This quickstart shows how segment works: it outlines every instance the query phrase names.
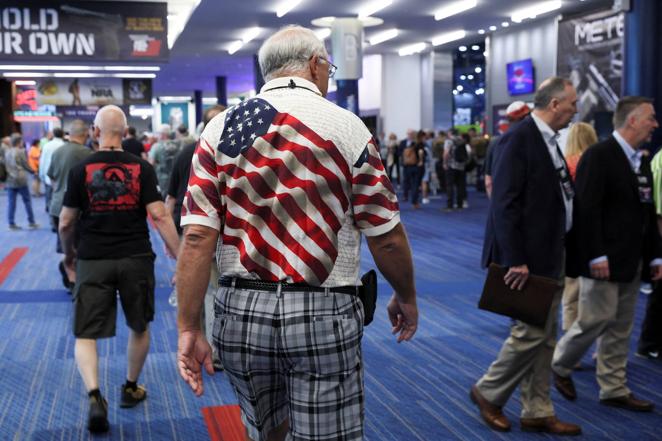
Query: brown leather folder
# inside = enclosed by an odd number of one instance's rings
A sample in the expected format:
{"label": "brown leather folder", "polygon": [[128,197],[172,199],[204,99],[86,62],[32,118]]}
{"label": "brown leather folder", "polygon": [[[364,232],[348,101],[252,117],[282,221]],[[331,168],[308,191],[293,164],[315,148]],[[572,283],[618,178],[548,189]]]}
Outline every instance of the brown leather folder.
{"label": "brown leather folder", "polygon": [[513,290],[503,281],[508,268],[496,264],[490,263],[482,294],[478,306],[481,309],[510,317],[528,324],[540,327],[545,327],[548,315],[554,296],[561,288],[560,283],[556,280],[549,278],[530,274],[522,291]]}

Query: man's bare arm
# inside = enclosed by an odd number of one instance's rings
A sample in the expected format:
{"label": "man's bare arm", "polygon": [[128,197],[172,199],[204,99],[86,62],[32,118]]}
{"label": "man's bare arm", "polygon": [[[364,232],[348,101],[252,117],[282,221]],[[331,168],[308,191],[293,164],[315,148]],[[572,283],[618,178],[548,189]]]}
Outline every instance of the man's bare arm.
{"label": "man's bare arm", "polygon": [[165,243],[168,251],[172,257],[177,257],[179,248],[179,238],[171,216],[167,211],[165,205],[162,201],[155,201],[146,206],[147,211],[153,220],[154,224]]}
{"label": "man's bare arm", "polygon": [[414,272],[411,251],[403,225],[399,224],[386,234],[366,238],[369,248],[377,266],[380,271],[395,290],[387,308],[393,328],[393,333],[398,335],[398,342],[411,339],[417,330],[418,320],[418,312],[416,302],[416,291],[414,281]]}
{"label": "man's bare arm", "polygon": [[191,225],[185,227],[182,246],[178,258],[176,275],[178,299],[178,328],[180,332],[200,329],[200,313],[209,281],[211,260],[219,237],[219,232],[211,228],[199,225]]}

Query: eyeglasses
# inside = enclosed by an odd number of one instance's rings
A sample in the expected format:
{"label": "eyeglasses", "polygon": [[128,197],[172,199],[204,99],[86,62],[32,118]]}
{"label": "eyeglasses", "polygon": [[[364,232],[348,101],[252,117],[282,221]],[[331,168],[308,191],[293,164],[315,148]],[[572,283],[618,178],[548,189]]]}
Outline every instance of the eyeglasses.
{"label": "eyeglasses", "polygon": [[337,66],[332,63],[327,59],[322,57],[319,57],[318,60],[321,60],[325,62],[329,65],[329,71],[328,69],[329,77],[329,78],[333,78],[337,70]]}

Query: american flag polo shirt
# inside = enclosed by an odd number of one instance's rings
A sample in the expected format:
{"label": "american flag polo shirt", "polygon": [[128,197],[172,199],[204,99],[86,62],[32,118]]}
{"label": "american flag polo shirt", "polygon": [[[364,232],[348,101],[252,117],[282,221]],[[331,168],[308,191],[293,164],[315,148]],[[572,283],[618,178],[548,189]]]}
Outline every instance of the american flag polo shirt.
{"label": "american flag polo shirt", "polygon": [[358,284],[361,233],[370,236],[387,233],[400,222],[398,201],[370,133],[358,117],[323,98],[315,84],[298,77],[273,79],[263,86],[259,95],[227,109],[210,121],[201,136],[192,161],[189,183],[182,209],[181,225],[202,224],[220,231],[221,241],[216,254],[221,275],[244,278],[332,287]]}

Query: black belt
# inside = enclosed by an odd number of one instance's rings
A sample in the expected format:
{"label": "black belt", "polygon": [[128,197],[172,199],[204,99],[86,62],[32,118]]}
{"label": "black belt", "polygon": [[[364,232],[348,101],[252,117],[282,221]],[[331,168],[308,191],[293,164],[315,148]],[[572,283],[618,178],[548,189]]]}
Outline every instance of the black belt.
{"label": "black belt", "polygon": [[234,287],[241,289],[249,289],[261,291],[267,291],[276,292],[280,286],[280,292],[291,292],[295,291],[304,292],[325,292],[328,288],[329,292],[353,295],[358,295],[359,286],[351,286],[331,287],[327,288],[299,283],[272,282],[268,281],[245,279],[222,276],[219,280],[219,285],[223,287],[232,287],[234,282]]}

